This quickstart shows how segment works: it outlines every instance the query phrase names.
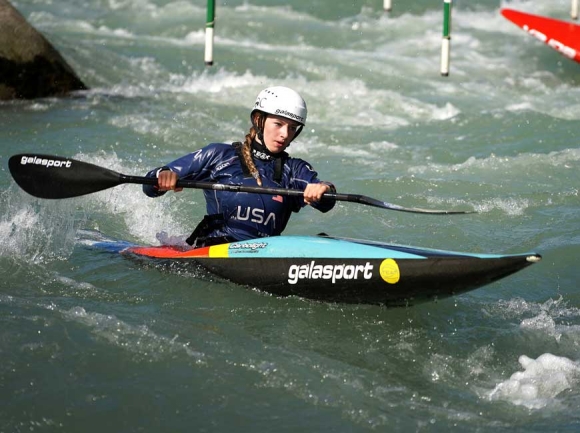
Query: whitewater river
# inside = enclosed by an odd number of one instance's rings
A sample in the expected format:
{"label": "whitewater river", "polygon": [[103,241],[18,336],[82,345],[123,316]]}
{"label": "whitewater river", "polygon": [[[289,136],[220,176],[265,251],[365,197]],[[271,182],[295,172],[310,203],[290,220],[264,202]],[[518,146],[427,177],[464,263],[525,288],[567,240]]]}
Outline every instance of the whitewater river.
{"label": "whitewater river", "polygon": [[[440,76],[443,1],[394,0],[391,14],[384,13],[381,0],[348,1],[326,0],[219,0],[217,4],[213,67],[204,66],[205,1],[201,0],[17,0],[12,3],[61,53],[91,90],[67,98],[0,102],[0,432],[492,432],[568,432],[580,430],[580,198],[580,66],[521,31],[498,13],[503,6],[568,20],[570,4],[563,0],[453,2],[450,76]],[[291,218],[286,235],[312,235],[320,233],[473,253],[540,252],[544,260],[508,278],[460,296],[405,308],[319,303],[296,298],[278,298],[190,271],[163,269],[90,248],[86,240],[100,237],[155,245],[159,235],[187,236],[206,212],[202,192],[191,189],[156,200],[144,196],[139,185],[125,185],[77,198],[52,201],[32,198],[15,184],[8,170],[8,157],[23,151],[67,156],[136,176],[211,142],[241,141],[249,128],[249,112],[260,89],[272,85],[285,85],[300,91],[309,105],[308,125],[288,152],[312,163],[322,179],[333,181],[339,192],[361,194],[409,207],[477,211],[468,215],[418,215],[341,202],[327,215],[308,208]]]}

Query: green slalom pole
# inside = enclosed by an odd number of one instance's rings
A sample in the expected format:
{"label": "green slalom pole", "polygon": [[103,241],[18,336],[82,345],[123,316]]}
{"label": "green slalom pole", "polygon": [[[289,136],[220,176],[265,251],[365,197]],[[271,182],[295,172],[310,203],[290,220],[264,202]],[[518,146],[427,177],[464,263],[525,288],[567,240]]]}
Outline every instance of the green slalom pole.
{"label": "green slalom pole", "polygon": [[575,20],[579,19],[578,18],[578,8],[579,10],[578,2],[579,4],[578,0],[572,0],[571,7],[571,18]]}
{"label": "green slalom pole", "polygon": [[451,16],[452,0],[444,0],[444,10],[443,33],[441,55],[441,76],[449,76],[450,52],[451,28]]}
{"label": "green slalom pole", "polygon": [[392,0],[384,0],[384,11],[386,12],[390,12],[392,8]]}
{"label": "green slalom pole", "polygon": [[215,14],[215,0],[207,0],[207,13],[205,35],[205,52],[204,59],[207,66],[213,65],[213,44],[214,36]]}

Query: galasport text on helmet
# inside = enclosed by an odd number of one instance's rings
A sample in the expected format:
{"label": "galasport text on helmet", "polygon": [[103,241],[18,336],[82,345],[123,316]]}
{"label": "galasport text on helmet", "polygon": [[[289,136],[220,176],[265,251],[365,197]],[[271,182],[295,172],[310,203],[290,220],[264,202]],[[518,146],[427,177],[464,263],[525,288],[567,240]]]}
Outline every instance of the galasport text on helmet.
{"label": "galasport text on helmet", "polygon": [[297,122],[305,126],[307,115],[307,107],[303,98],[295,91],[289,88],[281,86],[273,86],[265,89],[260,92],[257,97],[251,115],[251,119],[256,111],[260,111],[269,114],[280,116]]}

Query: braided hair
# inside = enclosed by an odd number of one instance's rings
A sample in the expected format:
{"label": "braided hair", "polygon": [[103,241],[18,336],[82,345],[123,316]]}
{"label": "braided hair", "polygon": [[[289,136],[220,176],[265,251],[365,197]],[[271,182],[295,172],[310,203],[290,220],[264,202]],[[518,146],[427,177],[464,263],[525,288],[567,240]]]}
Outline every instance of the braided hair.
{"label": "braided hair", "polygon": [[251,144],[257,135],[262,142],[263,140],[263,129],[266,118],[266,114],[257,110],[252,117],[252,126],[246,136],[241,148],[241,153],[245,163],[251,175],[255,178],[258,185],[262,187],[262,181],[259,173],[254,163],[251,150]]}

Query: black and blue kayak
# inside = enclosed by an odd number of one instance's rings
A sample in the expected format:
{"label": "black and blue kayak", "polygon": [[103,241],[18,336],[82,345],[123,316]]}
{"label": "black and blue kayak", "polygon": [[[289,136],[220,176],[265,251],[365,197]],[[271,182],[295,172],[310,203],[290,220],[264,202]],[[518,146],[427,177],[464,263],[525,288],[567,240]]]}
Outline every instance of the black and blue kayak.
{"label": "black and blue kayak", "polygon": [[[123,242],[96,241],[92,245],[129,256],[159,262],[204,268],[213,274],[237,284],[255,288],[280,296],[295,296],[322,301],[387,305],[409,305],[464,293],[503,278],[541,260],[541,256],[536,253],[493,255],[462,253],[327,236],[278,236],[193,249],[179,246],[138,246]],[[157,179],[122,174],[93,164],[59,156],[36,154],[19,154],[9,158],[9,169],[16,183],[24,190],[35,197],[47,199],[63,199],[92,193],[123,184],[157,184]],[[326,193],[323,198],[358,203],[378,208],[419,214],[448,215],[469,214],[473,211],[449,210],[436,210],[405,207],[358,194]],[[179,180],[177,187],[292,196],[303,196],[303,191],[280,188],[270,188]]]}
{"label": "black and blue kayak", "polygon": [[267,238],[229,243],[194,249],[177,246],[139,246],[122,242],[94,241],[89,244],[94,247],[163,265],[190,266],[194,269],[201,267],[213,274],[237,284],[257,289],[278,296],[295,296],[320,301],[343,303],[372,304],[390,306],[406,306],[445,298],[467,292],[501,279],[541,260],[541,255],[534,253],[502,255],[486,254],[471,254],[404,246],[387,243],[323,236],[278,236]]}

